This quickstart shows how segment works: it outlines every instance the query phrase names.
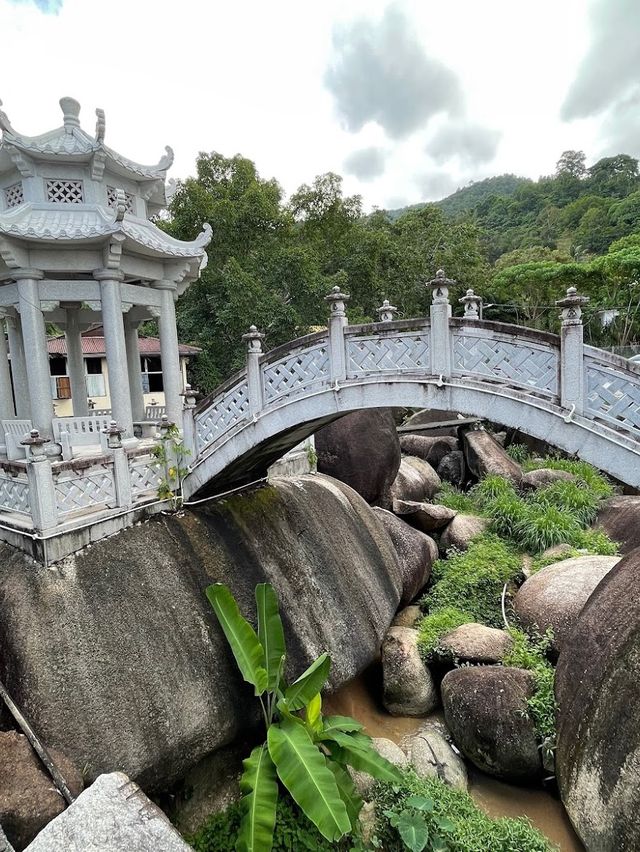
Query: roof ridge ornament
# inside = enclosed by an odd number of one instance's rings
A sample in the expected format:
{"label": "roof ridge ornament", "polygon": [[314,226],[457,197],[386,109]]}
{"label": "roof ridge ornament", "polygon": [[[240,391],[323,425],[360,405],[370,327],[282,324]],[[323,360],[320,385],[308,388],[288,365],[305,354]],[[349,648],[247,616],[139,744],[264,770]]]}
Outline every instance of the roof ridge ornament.
{"label": "roof ridge ornament", "polygon": [[174,160],[174,152],[170,145],[165,146],[165,155],[162,156],[157,166],[158,169],[162,171],[166,171],[172,167]]}
{"label": "roof ridge ornament", "polygon": [[68,134],[72,134],[75,127],[80,127],[80,122],[79,117],[81,106],[79,102],[73,98],[69,97],[64,97],[60,99],[59,104],[62,110],[65,130]]}
{"label": "roof ridge ornament", "polygon": [[95,111],[97,116],[95,135],[95,139],[98,144],[104,143],[106,128],[106,122],[105,111],[97,107]]}
{"label": "roof ridge ornament", "polygon": [[1,108],[3,104],[2,100],[0,98],[0,127],[4,132],[12,135],[16,135],[16,132],[12,126],[9,120],[7,115]]}

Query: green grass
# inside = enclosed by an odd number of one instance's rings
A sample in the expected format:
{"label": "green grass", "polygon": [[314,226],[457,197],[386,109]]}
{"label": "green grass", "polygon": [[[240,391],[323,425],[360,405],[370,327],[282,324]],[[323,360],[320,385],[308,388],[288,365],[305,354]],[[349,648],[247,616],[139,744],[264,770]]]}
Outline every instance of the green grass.
{"label": "green grass", "polygon": [[474,621],[473,617],[459,609],[451,607],[445,607],[425,616],[417,626],[419,631],[418,646],[422,658],[427,662],[432,658],[439,645],[441,637],[462,625]]}
{"label": "green grass", "polygon": [[470,490],[469,494],[479,508],[485,509],[491,505],[496,499],[506,499],[517,496],[516,490],[513,484],[502,476],[496,475],[487,475]]}
{"label": "green grass", "polygon": [[441,490],[433,497],[433,503],[445,506],[453,510],[466,514],[479,514],[478,508],[473,498],[466,492],[461,491],[445,481],[442,484]]}
{"label": "green grass", "polygon": [[532,497],[532,502],[544,506],[553,506],[572,515],[581,526],[585,527],[591,524],[596,517],[600,500],[592,490],[584,487],[580,482],[558,481],[535,491]]}
{"label": "green grass", "polygon": [[587,550],[590,553],[600,555],[618,555],[619,551],[619,547],[618,543],[610,538],[605,532],[594,529],[581,530],[575,540],[576,547]]}
{"label": "green grass", "polygon": [[571,473],[584,483],[595,496],[601,499],[611,496],[614,492],[613,486],[606,477],[590,464],[584,461],[552,458],[541,460],[535,460],[531,459],[523,464],[523,469],[527,471],[544,468],[548,469],[563,470]]}
{"label": "green grass", "polygon": [[555,749],[556,733],[555,717],[556,709],[554,686],[555,671],[546,654],[553,637],[550,631],[544,637],[532,638],[521,630],[512,627],[508,630],[513,642],[512,648],[503,659],[503,665],[526,669],[532,672],[535,682],[535,693],[528,701],[529,712],[535,727],[537,735],[546,750]]}
{"label": "green grass", "polygon": [[512,460],[521,465],[525,463],[529,458],[530,453],[526,445],[518,443],[512,443],[506,450],[507,453]]}
{"label": "green grass", "polygon": [[436,822],[438,818],[446,818],[451,824],[451,830],[447,832],[445,849],[449,852],[551,852],[556,848],[525,818],[510,818],[492,819],[479,808],[468,793],[448,786],[438,779],[419,779],[412,771],[405,771],[403,785],[377,784],[373,793],[377,816],[375,848],[389,852],[406,852],[406,848],[395,829],[390,825],[389,814],[402,812],[409,796],[417,796],[429,799],[433,802],[433,813],[425,815]]}
{"label": "green grass", "polygon": [[455,609],[469,614],[471,620],[492,626],[501,626],[501,597],[504,584],[512,580],[521,571],[521,558],[511,545],[494,534],[486,533],[474,538],[465,552],[451,552],[447,560],[439,560],[433,565],[432,574],[435,583],[420,601],[421,606],[430,614],[446,609]]}

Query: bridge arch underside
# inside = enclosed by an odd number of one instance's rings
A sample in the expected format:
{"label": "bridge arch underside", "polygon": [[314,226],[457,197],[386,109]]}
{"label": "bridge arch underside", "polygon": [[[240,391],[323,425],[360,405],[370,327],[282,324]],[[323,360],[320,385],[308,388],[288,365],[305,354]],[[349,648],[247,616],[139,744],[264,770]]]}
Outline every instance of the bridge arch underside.
{"label": "bridge arch underside", "polygon": [[351,382],[336,389],[323,388],[314,393],[287,398],[279,405],[264,409],[258,418],[240,423],[207,449],[197,461],[184,483],[185,499],[195,499],[255,480],[264,475],[269,465],[321,426],[353,411],[376,408],[399,407],[423,408],[463,413],[515,428],[589,462],[632,487],[640,488],[640,444],[626,433],[589,418],[573,416],[550,400],[525,390],[490,381],[450,378],[443,381],[402,375],[368,381]]}

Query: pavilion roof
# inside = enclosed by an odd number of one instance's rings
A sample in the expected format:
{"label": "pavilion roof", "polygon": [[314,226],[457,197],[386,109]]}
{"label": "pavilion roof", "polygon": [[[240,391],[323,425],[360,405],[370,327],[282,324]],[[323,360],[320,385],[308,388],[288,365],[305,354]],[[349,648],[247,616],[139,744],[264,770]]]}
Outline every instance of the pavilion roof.
{"label": "pavilion roof", "polygon": [[[82,352],[85,357],[97,357],[106,355],[105,339],[102,335],[81,335]],[[138,347],[140,355],[161,356],[160,339],[154,337],[138,337]],[[48,338],[48,351],[50,355],[67,356],[66,337],[62,336]],[[195,355],[201,352],[201,348],[179,343],[179,352],[181,356],[188,356]]]}

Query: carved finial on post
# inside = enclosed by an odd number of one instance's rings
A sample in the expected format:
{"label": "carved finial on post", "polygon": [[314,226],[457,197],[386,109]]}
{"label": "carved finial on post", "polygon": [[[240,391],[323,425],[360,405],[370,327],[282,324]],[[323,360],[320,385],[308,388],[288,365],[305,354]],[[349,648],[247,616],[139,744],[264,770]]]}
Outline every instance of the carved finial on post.
{"label": "carved finial on post", "polygon": [[481,297],[476,295],[472,289],[468,289],[465,295],[458,300],[460,303],[464,304],[464,314],[463,319],[469,321],[476,321],[480,319],[480,308],[482,300]]}
{"label": "carved finial on post", "polygon": [[443,269],[439,269],[434,277],[428,284],[432,291],[432,303],[430,307],[431,342],[431,372],[440,377],[450,377],[452,370],[452,347],[449,323],[451,316],[451,306],[449,300],[449,287],[454,286],[456,282],[446,277]]}
{"label": "carved finial on post", "polygon": [[260,358],[262,354],[262,341],[265,336],[263,333],[259,332],[256,326],[252,325],[247,333],[242,336],[242,340],[246,342],[247,346],[247,381],[249,405],[249,411],[254,420],[263,407],[263,401],[262,380],[260,366]]}
{"label": "carved finial on post", "polygon": [[377,308],[376,311],[379,315],[379,322],[389,322],[393,321],[395,315],[398,311],[397,307],[390,305],[388,299],[385,299],[381,307]]}
{"label": "carved finial on post", "polygon": [[28,448],[28,453],[30,460],[35,462],[45,460],[46,456],[44,445],[50,443],[50,439],[42,437],[38,429],[32,429],[29,434],[29,436],[24,438],[20,443]]}
{"label": "carved finial on post", "polygon": [[331,317],[346,317],[346,302],[350,299],[350,295],[345,294],[341,292],[340,287],[337,285],[332,288],[331,293],[325,297],[325,301],[330,304]]}
{"label": "carved finial on post", "polygon": [[110,449],[117,449],[122,447],[122,442],[121,437],[125,430],[119,426],[115,420],[111,420],[108,427],[107,427],[102,431],[107,437],[107,444]]}
{"label": "carved finial on post", "polygon": [[582,307],[589,302],[589,297],[579,295],[575,287],[569,287],[566,292],[566,296],[562,299],[556,300],[555,304],[562,309],[560,317],[562,321],[562,326],[578,325],[582,324]]}
{"label": "carved finial on post", "polygon": [[432,291],[432,302],[435,304],[449,304],[449,288],[456,284],[455,280],[447,278],[443,269],[439,269],[433,279],[429,281],[427,286],[431,287]]}
{"label": "carved finial on post", "polygon": [[189,383],[186,383],[183,391],[181,395],[183,398],[183,407],[186,409],[190,408],[194,408],[196,404],[196,392]]}
{"label": "carved finial on post", "polygon": [[242,340],[247,343],[247,351],[250,353],[262,353],[262,341],[265,337],[264,333],[259,332],[255,325],[251,325],[247,333],[242,336]]}

